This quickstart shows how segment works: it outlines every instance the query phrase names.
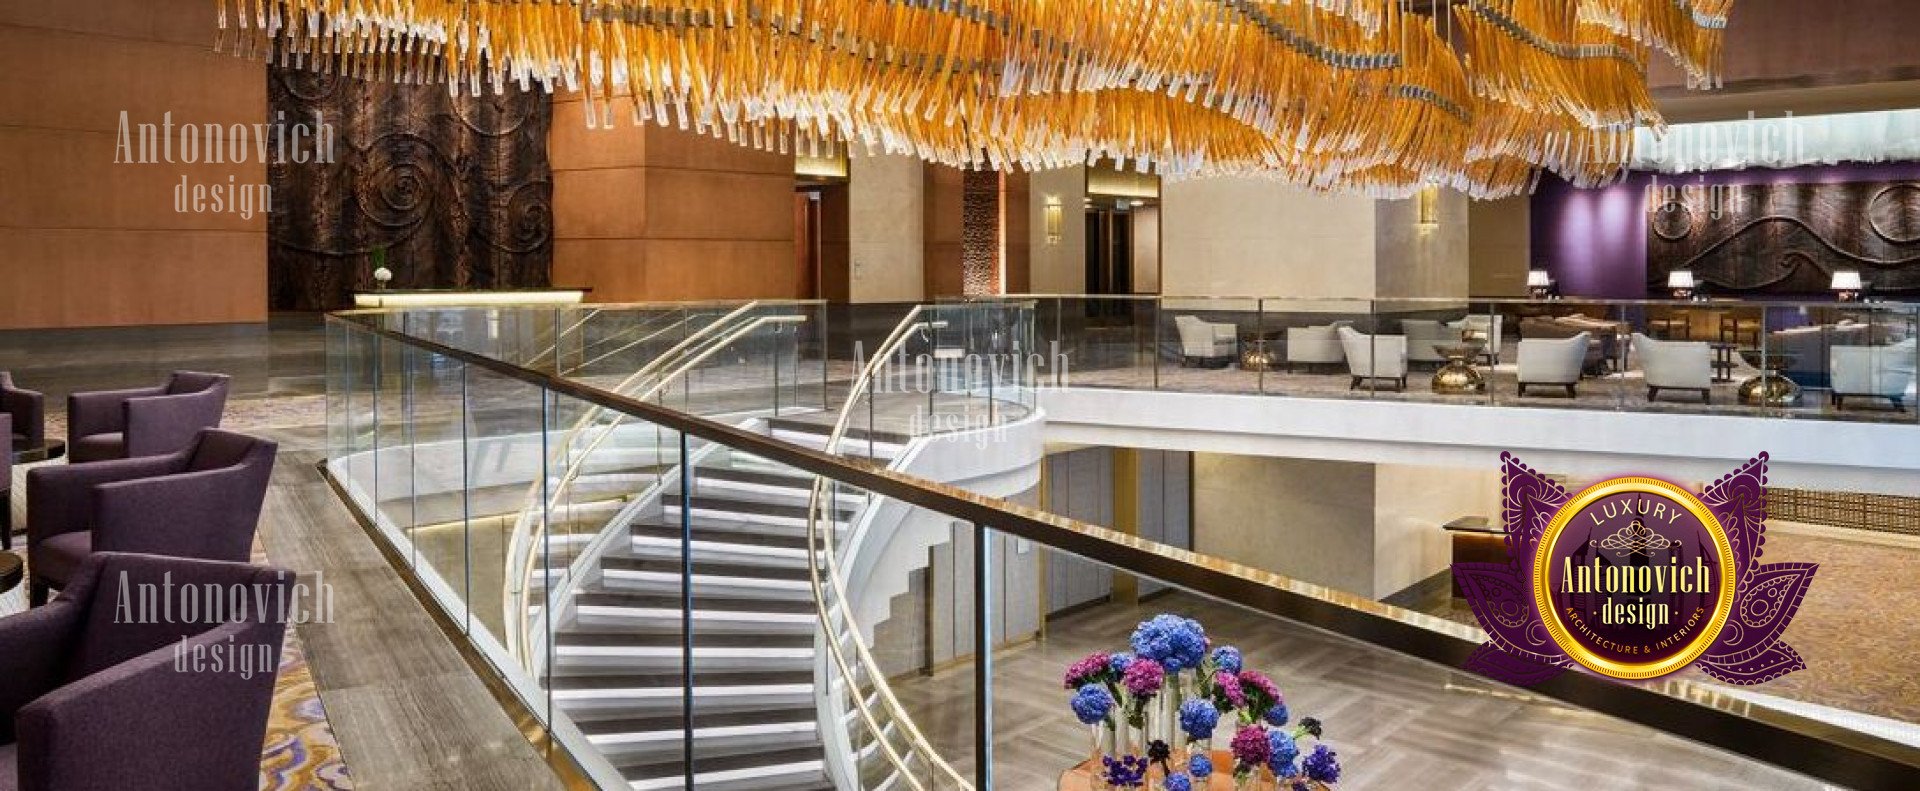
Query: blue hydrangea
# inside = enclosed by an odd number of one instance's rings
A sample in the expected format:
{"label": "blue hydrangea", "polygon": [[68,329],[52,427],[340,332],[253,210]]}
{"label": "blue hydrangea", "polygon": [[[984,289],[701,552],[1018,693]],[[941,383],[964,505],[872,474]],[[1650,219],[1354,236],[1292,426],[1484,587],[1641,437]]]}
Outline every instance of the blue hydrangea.
{"label": "blue hydrangea", "polygon": [[1188,771],[1193,777],[1203,779],[1208,777],[1214,772],[1214,766],[1209,756],[1203,753],[1197,753],[1192,756],[1188,765]]}
{"label": "blue hydrangea", "polygon": [[1223,646],[1214,650],[1212,654],[1212,660],[1217,670],[1237,674],[1243,669],[1243,660],[1241,652],[1232,646]]}
{"label": "blue hydrangea", "polygon": [[1115,675],[1123,675],[1127,669],[1132,663],[1134,658],[1133,654],[1125,652],[1117,652],[1110,657],[1110,668]]}
{"label": "blue hydrangea", "polygon": [[1192,782],[1189,776],[1185,774],[1172,774],[1165,779],[1164,784],[1165,791],[1192,791]]}
{"label": "blue hydrangea", "polygon": [[1266,713],[1264,717],[1267,723],[1277,728],[1286,725],[1290,717],[1290,712],[1284,702],[1279,702],[1272,706]]}
{"label": "blue hydrangea", "polygon": [[1131,637],[1130,644],[1136,654],[1159,662],[1168,673],[1177,673],[1199,667],[1206,657],[1208,643],[1203,627],[1196,621],[1169,614],[1161,614],[1140,624]]}
{"label": "blue hydrangea", "polygon": [[1197,741],[1211,738],[1219,722],[1221,712],[1209,701],[1198,699],[1188,699],[1179,707],[1179,722],[1182,730],[1190,740]]}
{"label": "blue hydrangea", "polygon": [[1277,775],[1283,777],[1291,777],[1293,773],[1293,764],[1299,756],[1299,748],[1294,738],[1289,734],[1279,731],[1269,731],[1269,740],[1271,751],[1268,766]]}
{"label": "blue hydrangea", "polygon": [[1081,687],[1071,699],[1071,706],[1076,716],[1083,724],[1092,725],[1105,721],[1115,706],[1115,700],[1105,687],[1095,684],[1088,684]]}
{"label": "blue hydrangea", "polygon": [[1301,763],[1308,778],[1320,783],[1337,783],[1341,770],[1336,757],[1336,753],[1325,744],[1316,744],[1313,750]]}

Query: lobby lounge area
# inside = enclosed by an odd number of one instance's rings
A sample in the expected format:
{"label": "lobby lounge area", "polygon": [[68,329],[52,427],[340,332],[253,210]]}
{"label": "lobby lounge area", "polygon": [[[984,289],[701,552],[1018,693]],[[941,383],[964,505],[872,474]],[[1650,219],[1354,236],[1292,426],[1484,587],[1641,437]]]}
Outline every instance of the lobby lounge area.
{"label": "lobby lounge area", "polygon": [[75,0],[0,6],[0,276],[0,727],[0,791],[457,789],[683,791],[1389,791],[1404,789],[1920,789],[1920,682],[1904,665],[1920,626],[1920,285],[1920,7],[1889,0],[1442,0],[897,3],[866,0],[576,2],[379,0]]}

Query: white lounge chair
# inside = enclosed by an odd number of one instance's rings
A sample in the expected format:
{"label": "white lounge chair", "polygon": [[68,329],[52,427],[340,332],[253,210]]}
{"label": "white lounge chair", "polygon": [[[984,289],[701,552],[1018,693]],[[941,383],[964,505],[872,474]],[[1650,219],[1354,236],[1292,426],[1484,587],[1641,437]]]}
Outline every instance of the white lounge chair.
{"label": "white lounge chair", "polygon": [[1216,365],[1224,361],[1230,361],[1237,354],[1237,329],[1234,324],[1208,322],[1191,315],[1181,315],[1174,318],[1180,339],[1183,357],[1183,365],[1202,366]]}
{"label": "white lounge chair", "polygon": [[1910,338],[1899,343],[1882,346],[1833,346],[1830,351],[1831,377],[1830,401],[1836,408],[1845,409],[1845,399],[1850,397],[1886,399],[1897,409],[1904,410],[1905,400],[1914,389],[1916,368],[1916,340]]}
{"label": "white lounge chair", "polygon": [[1648,401],[1656,401],[1663,390],[1698,392],[1703,403],[1711,403],[1712,373],[1710,345],[1705,342],[1656,340],[1640,333],[1634,333],[1632,347],[1643,371],[1648,391]]}
{"label": "white lounge chair", "polygon": [[1556,339],[1522,339],[1518,345],[1518,394],[1524,396],[1529,386],[1564,387],[1569,398],[1577,396],[1576,388],[1586,362],[1591,336],[1585,331],[1568,338]]}
{"label": "white lounge chair", "polygon": [[1350,389],[1357,389],[1363,382],[1384,381],[1395,382],[1399,390],[1405,391],[1407,379],[1407,338],[1403,336],[1373,336],[1361,333],[1347,326],[1340,326],[1338,331],[1352,378]]}

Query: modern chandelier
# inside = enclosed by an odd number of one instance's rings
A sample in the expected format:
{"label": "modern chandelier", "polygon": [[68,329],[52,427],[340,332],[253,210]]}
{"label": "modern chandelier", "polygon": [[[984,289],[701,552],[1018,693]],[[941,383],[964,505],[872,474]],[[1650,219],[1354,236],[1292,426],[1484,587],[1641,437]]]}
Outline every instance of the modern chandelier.
{"label": "modern chandelier", "polygon": [[621,0],[218,0],[222,47],[287,66],[368,79],[445,85],[458,95],[518,88],[579,91],[587,100],[590,124],[607,125],[619,118],[674,126],[764,149],[821,153],[837,147],[906,154],[954,167],[1037,170],[1109,160],[1170,179],[1223,174],[1260,175],[1315,189],[1402,198],[1425,185],[1442,185],[1483,199],[1529,193],[1544,170],[1584,187],[1610,183],[1631,159],[1635,130],[1664,128],[1645,77],[1653,49],[1670,57],[1697,87],[1716,84],[1729,0]]}

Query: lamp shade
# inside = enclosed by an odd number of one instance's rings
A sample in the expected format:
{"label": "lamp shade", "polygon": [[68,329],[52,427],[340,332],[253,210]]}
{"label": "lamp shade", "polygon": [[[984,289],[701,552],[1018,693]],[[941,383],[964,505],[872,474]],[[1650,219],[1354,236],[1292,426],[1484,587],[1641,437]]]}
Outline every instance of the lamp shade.
{"label": "lamp shade", "polygon": [[1843,270],[1833,273],[1830,289],[1837,291],[1863,291],[1863,282],[1859,271]]}
{"label": "lamp shade", "polygon": [[1548,287],[1552,285],[1552,280],[1548,271],[1539,269],[1534,269],[1529,271],[1526,284],[1530,287]]}
{"label": "lamp shade", "polygon": [[1669,273],[1667,284],[1669,288],[1678,289],[1693,289],[1696,285],[1694,274],[1689,270],[1674,270]]}

